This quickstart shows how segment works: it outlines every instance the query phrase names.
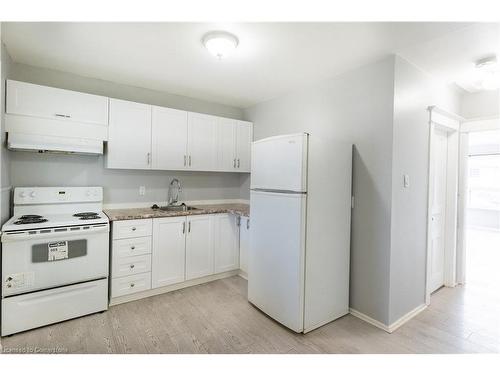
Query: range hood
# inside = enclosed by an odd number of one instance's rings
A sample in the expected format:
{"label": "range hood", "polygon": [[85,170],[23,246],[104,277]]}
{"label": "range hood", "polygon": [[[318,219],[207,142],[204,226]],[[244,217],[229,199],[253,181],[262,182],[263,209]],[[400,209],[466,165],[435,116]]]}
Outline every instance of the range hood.
{"label": "range hood", "polygon": [[14,133],[8,133],[7,138],[7,145],[8,149],[16,151],[29,151],[42,153],[49,152],[53,153],[76,154],[90,155],[103,154],[103,141],[101,140],[70,137],[64,137],[45,135],[32,134]]}
{"label": "range hood", "polygon": [[76,122],[46,119],[29,116],[22,116],[6,114],[5,119],[7,138],[7,146],[9,150],[18,151],[47,152],[72,154],[99,155],[103,155],[103,143],[107,138],[107,126],[88,124]]}

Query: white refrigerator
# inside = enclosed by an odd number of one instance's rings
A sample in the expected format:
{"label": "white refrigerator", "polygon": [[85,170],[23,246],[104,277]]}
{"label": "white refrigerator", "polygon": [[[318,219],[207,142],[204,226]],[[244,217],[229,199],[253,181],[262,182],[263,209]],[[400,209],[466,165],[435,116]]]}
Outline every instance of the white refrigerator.
{"label": "white refrigerator", "polygon": [[250,206],[251,210],[250,249],[248,260],[248,300],[255,306],[280,323],[296,332],[308,332],[348,313],[351,193],[352,145],[303,133],[271,137],[252,143],[251,191]]}

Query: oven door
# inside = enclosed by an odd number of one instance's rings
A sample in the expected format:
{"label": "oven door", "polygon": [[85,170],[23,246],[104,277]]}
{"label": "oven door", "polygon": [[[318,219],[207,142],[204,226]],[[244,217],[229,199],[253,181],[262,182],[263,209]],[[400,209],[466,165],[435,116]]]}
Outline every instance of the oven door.
{"label": "oven door", "polygon": [[10,296],[35,291],[108,277],[109,249],[109,224],[92,226],[61,228],[54,229],[48,233],[29,234],[29,232],[7,232],[2,235],[2,297]]}

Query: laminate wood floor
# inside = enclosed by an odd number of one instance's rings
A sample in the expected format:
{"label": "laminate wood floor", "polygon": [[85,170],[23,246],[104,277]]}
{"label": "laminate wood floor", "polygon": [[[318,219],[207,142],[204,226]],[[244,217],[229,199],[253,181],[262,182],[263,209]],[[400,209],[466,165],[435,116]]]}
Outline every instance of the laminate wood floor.
{"label": "laminate wood floor", "polygon": [[247,281],[237,276],[137,301],[111,307],[107,312],[83,317],[3,338],[1,342],[4,353],[37,351],[71,353],[465,353],[500,352],[500,293],[493,294],[478,287],[443,288],[433,295],[430,307],[391,335],[353,316],[348,315],[305,335],[293,333],[272,320],[248,303],[246,297]]}

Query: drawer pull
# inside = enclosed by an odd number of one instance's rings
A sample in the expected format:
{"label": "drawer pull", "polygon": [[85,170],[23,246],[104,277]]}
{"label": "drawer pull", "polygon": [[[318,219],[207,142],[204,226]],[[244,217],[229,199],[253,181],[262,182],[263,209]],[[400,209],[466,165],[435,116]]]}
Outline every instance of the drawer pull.
{"label": "drawer pull", "polygon": [[137,228],[136,227],[132,227],[131,229],[132,231],[136,231]]}
{"label": "drawer pull", "polygon": [[131,283],[130,286],[132,288],[136,285],[133,283]]}
{"label": "drawer pull", "polygon": [[131,250],[135,250],[135,246],[131,246]]}
{"label": "drawer pull", "polygon": [[131,267],[130,268],[132,269],[136,266],[133,264],[129,266]]}

